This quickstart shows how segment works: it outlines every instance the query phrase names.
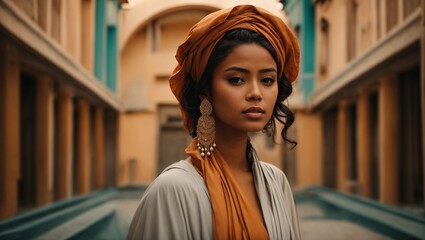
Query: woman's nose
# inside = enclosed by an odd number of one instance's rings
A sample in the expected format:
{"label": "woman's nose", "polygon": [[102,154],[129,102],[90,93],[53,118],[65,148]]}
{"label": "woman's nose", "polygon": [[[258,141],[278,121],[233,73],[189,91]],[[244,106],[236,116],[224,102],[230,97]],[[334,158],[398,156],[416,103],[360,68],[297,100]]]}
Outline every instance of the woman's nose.
{"label": "woman's nose", "polygon": [[247,100],[250,101],[258,101],[262,100],[262,95],[261,91],[257,82],[255,81],[256,82],[252,83],[248,91],[247,96]]}

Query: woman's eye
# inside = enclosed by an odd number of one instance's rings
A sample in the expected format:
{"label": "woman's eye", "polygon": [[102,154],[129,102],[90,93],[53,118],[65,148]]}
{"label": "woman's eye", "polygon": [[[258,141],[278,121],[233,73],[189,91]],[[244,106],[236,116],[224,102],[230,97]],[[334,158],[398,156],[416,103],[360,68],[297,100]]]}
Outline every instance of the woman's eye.
{"label": "woman's eye", "polygon": [[229,78],[228,80],[230,84],[235,85],[240,85],[245,81],[241,78],[237,77],[232,77],[234,78]]}
{"label": "woman's eye", "polygon": [[265,78],[261,80],[261,81],[264,85],[269,86],[273,85],[276,80],[273,78]]}

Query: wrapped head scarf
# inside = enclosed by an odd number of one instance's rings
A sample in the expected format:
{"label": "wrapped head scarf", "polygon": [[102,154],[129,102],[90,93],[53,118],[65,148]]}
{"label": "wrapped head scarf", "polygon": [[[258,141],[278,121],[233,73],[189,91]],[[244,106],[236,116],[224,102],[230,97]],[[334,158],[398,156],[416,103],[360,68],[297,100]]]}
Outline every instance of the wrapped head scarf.
{"label": "wrapped head scarf", "polygon": [[[245,29],[262,34],[270,43],[277,54],[278,79],[284,74],[291,83],[295,80],[298,74],[299,66],[299,48],[297,39],[293,33],[280,18],[260,8],[250,5],[242,5],[227,9],[221,10],[208,15],[192,27],[184,43],[179,46],[176,56],[178,63],[170,79],[170,87],[181,105],[182,91],[187,81],[195,81],[195,84],[200,80],[214,47],[227,32],[234,29]],[[214,239],[268,239],[268,235],[263,218],[256,211],[252,211],[253,206],[244,193],[226,162],[217,149],[209,156],[201,157],[194,140],[187,148],[186,152],[191,158],[192,163],[204,179],[210,195],[213,214],[213,231]],[[188,114],[181,108],[186,129],[190,128],[189,124],[190,120]]]}
{"label": "wrapped head scarf", "polygon": [[[196,82],[200,80],[212,52],[214,48],[226,32],[235,29],[245,29],[260,33],[270,42],[277,54],[278,75],[280,79],[283,73],[290,82],[296,81],[299,69],[299,47],[297,38],[287,25],[277,16],[261,8],[250,5],[241,5],[236,7],[220,10],[212,13],[206,16],[191,28],[184,43],[180,45],[177,51],[176,56],[178,63],[169,81],[171,89],[177,99],[181,104],[181,93],[186,81],[188,81],[187,76],[191,76],[191,79]],[[181,107],[185,128],[189,130],[189,116]]]}

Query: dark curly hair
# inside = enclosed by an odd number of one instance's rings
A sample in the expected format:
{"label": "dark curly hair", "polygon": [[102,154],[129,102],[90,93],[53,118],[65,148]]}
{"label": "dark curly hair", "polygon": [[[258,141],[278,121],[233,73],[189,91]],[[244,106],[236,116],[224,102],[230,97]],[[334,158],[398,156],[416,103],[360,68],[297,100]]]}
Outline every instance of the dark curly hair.
{"label": "dark curly hair", "polygon": [[[190,135],[196,138],[196,126],[197,120],[201,115],[199,110],[200,102],[200,96],[207,95],[211,88],[212,84],[212,78],[213,72],[217,65],[227,57],[234,48],[242,44],[249,44],[253,43],[263,47],[269,52],[277,64],[277,55],[273,47],[263,35],[246,29],[234,29],[226,33],[215,46],[211,54],[200,81],[194,81],[190,75],[186,75],[186,80],[180,98],[182,107],[188,114],[188,123]],[[274,107],[272,120],[272,133],[273,139],[275,139],[276,131],[276,120],[282,123],[284,126],[281,133],[283,139],[294,146],[298,144],[287,136],[287,131],[294,121],[294,113],[283,103],[292,92],[292,85],[282,72],[282,77],[277,81],[278,85],[278,96]],[[281,66],[277,65],[278,69],[281,69]]]}

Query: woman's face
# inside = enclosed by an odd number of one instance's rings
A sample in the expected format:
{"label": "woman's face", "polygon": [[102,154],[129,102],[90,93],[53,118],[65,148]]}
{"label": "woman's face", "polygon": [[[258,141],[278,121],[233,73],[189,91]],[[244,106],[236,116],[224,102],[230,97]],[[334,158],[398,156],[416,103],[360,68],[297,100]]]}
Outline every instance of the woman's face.
{"label": "woman's face", "polygon": [[278,95],[277,74],[277,65],[270,53],[264,48],[256,44],[242,44],[233,49],[229,55],[222,62],[218,64],[213,73],[211,96],[211,101],[213,106],[216,122],[216,132],[221,130],[228,131],[256,132],[263,129],[272,116],[274,106]]}

